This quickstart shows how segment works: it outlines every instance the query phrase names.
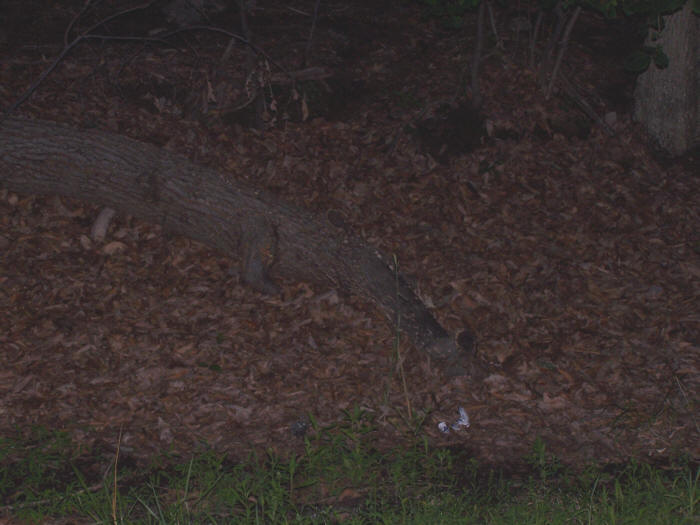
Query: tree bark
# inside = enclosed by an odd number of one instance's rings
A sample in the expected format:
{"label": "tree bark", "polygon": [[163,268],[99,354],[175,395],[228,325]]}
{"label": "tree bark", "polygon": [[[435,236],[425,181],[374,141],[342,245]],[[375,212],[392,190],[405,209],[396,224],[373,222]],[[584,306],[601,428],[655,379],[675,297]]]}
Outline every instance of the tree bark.
{"label": "tree bark", "polygon": [[345,230],[306,211],[282,202],[264,191],[233,180],[214,170],[194,164],[185,158],[144,143],[115,134],[93,130],[84,131],[44,121],[10,118],[0,124],[0,186],[16,192],[34,194],[58,194],[100,204],[163,226],[167,230],[200,241],[242,261],[242,277],[248,284],[266,293],[274,293],[277,289],[269,275],[307,281],[369,298],[393,323],[400,315],[400,326],[416,347],[442,362],[449,374],[473,373],[474,365],[470,355],[474,339],[468,331],[461,333],[458,344],[435,319],[406,282],[391,269],[387,258]]}
{"label": "tree bark", "polygon": [[674,156],[681,155],[700,142],[700,43],[700,17],[692,13],[692,2],[688,1],[684,8],[673,14],[664,18],[665,26],[656,40],[648,39],[647,44],[652,45],[660,44],[670,63],[666,69],[660,69],[652,62],[649,67],[638,79],[634,94],[635,102],[635,118],[643,124],[648,132],[660,146]]}

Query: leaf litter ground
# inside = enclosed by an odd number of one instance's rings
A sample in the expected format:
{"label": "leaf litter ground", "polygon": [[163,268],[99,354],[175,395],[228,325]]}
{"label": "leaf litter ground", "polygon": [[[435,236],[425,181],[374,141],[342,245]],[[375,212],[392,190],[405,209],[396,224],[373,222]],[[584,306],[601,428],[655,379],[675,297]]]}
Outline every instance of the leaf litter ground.
{"label": "leaf litter ground", "polygon": [[[344,10],[330,5],[314,40],[315,59],[343,82],[325,116],[284,123],[259,133],[220,118],[193,118],[192,99],[179,93],[199,93],[222,66],[233,79],[242,78],[243,49],[224,67],[217,63],[225,45],[216,35],[196,35],[199,55],[155,47],[130,62],[126,46],[78,47],[20,110],[24,115],[114,131],[156,144],[266,188],[284,199],[323,214],[331,210],[370,243],[393,255],[442,323],[453,331],[470,325],[478,335],[479,355],[490,364],[486,380],[446,379],[428,358],[400,340],[412,410],[429,414],[420,430],[434,445],[467,449],[484,463],[511,464],[522,459],[540,435],[550,450],[570,466],[635,458],[661,463],[682,454],[698,460],[698,350],[700,326],[700,198],[697,155],[674,161],[652,154],[626,108],[617,105],[616,138],[592,127],[563,94],[545,101],[532,73],[522,66],[513,34],[503,31],[507,53],[489,52],[483,65],[484,114],[496,132],[470,151],[459,152],[459,132],[435,111],[455,90],[472,48],[472,32],[447,31],[412,7],[397,11],[371,2]],[[88,238],[99,207],[64,198],[18,195],[0,191],[0,432],[7,435],[35,424],[68,431],[78,442],[115,448],[122,429],[121,453],[144,459],[165,449],[188,455],[204,443],[237,458],[259,449],[297,450],[303,443],[291,430],[310,413],[322,425],[340,420],[343,410],[358,406],[375,416],[378,445],[390,447],[406,433],[406,400],[396,365],[395,328],[368,303],[337,290],[314,288],[302,282],[283,282],[281,297],[265,297],[240,284],[237,264],[206,247],[130,217],[116,217],[103,243]],[[616,69],[574,38],[567,60],[568,74],[601,113],[612,109],[603,89],[627,90]],[[4,108],[46,67],[40,55],[57,55],[59,39],[45,43],[48,49],[17,44],[7,37],[0,72]],[[292,30],[305,34],[309,21],[277,6],[259,9],[258,45],[290,68],[304,44],[288,45]],[[471,428],[442,435],[437,422],[457,418],[460,405],[469,413]],[[38,16],[25,24],[58,23]],[[416,124],[433,115],[432,128]],[[588,29],[602,24],[592,16]]]}

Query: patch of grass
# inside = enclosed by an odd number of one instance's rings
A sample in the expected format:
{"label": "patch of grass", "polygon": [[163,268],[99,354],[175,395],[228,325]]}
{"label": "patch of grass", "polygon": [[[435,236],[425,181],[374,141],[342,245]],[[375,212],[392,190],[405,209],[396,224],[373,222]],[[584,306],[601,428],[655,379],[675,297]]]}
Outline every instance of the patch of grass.
{"label": "patch of grass", "polygon": [[164,455],[155,466],[144,469],[127,468],[128,460],[117,458],[117,476],[113,458],[79,450],[64,434],[35,428],[26,435],[0,439],[0,516],[28,523],[45,522],[69,517],[77,522],[147,524],[216,523],[402,523],[410,524],[528,523],[615,523],[656,524],[697,523],[700,473],[697,466],[682,462],[665,470],[636,462],[614,468],[591,467],[575,475],[548,452],[545,441],[537,439],[525,460],[528,470],[517,475],[480,467],[477,461],[458,450],[431,448],[425,439],[416,439],[413,445],[385,452],[372,447],[377,430],[369,414],[357,408],[347,411],[343,422],[320,429],[314,420],[302,453],[284,458],[272,452],[251,455],[245,461],[233,462],[208,449],[183,462]]}

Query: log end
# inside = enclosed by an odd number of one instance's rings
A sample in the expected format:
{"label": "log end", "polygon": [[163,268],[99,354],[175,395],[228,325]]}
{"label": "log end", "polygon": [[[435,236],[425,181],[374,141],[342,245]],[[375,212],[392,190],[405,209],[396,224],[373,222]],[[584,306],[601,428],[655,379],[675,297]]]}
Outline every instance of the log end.
{"label": "log end", "polygon": [[486,369],[476,355],[476,338],[470,331],[464,330],[455,338],[449,336],[440,338],[426,349],[429,355],[437,361],[448,377],[464,376],[468,376],[473,380],[478,380],[483,379],[486,375]]}

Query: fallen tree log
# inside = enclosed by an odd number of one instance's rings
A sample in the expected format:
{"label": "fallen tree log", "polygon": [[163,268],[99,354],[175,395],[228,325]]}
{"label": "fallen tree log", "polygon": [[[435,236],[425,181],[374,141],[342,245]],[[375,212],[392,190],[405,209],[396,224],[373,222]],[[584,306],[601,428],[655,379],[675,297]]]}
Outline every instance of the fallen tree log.
{"label": "fallen tree log", "polygon": [[214,170],[194,164],[185,158],[148,144],[111,133],[93,130],[85,131],[49,122],[12,117],[0,123],[0,187],[26,194],[58,194],[106,206],[162,226],[167,230],[202,242],[240,260],[243,280],[260,291],[274,294],[277,289],[271,277],[278,276],[332,287],[370,299],[393,322],[400,316],[400,326],[415,346],[440,361],[449,374],[462,374],[472,370],[473,337],[467,330],[456,340],[441,326],[403,278],[398,277],[377,251],[343,229],[304,210],[285,203],[264,191],[233,180]]}

